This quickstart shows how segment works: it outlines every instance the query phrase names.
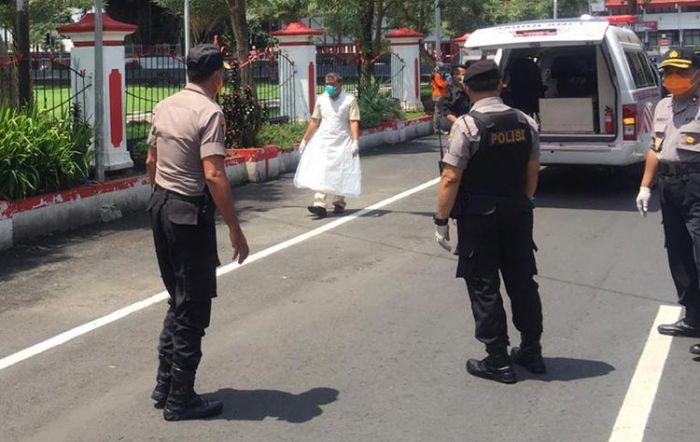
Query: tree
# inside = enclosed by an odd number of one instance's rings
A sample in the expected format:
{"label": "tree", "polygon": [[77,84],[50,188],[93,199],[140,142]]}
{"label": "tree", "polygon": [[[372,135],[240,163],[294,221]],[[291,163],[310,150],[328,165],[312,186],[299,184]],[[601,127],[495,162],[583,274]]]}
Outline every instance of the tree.
{"label": "tree", "polygon": [[[457,36],[483,27],[523,20],[552,18],[552,0],[468,0],[442,0],[443,10],[443,26],[448,33]],[[559,17],[577,17],[588,12],[588,0],[559,0]]]}
{"label": "tree", "polygon": [[[32,44],[37,45],[41,44],[44,40],[46,33],[51,33],[57,36],[56,29],[59,25],[71,22],[71,15],[78,9],[88,8],[94,5],[94,0],[29,0],[30,20],[30,37]],[[0,27],[7,28],[12,35],[15,35],[16,21],[16,2],[12,0],[5,0],[0,3]]]}
{"label": "tree", "polygon": [[310,16],[310,2],[305,0],[254,0],[253,2],[249,2],[247,6],[247,17],[249,22],[270,19],[287,23],[295,22]]}
{"label": "tree", "polygon": [[[225,0],[190,0],[190,29],[194,42],[199,43],[205,42],[212,32],[227,16],[227,5]],[[173,15],[184,18],[184,0],[150,0],[155,4],[161,7]]]}
{"label": "tree", "polygon": [[[190,0],[190,27],[196,42],[202,42],[215,27],[220,24],[221,20],[228,16],[234,37],[235,45],[235,56],[242,61],[247,60],[249,52],[249,28],[246,13],[246,0]],[[184,16],[183,0],[150,0],[176,16]],[[244,84],[252,84],[252,79],[247,70],[243,70],[241,76]]]}
{"label": "tree", "polygon": [[127,37],[127,42],[150,45],[164,43],[171,44],[179,40],[182,35],[182,22],[179,16],[171,14],[163,8],[152,2],[145,2],[142,0],[110,0],[106,11],[113,18],[120,21],[137,25],[139,30]]}
{"label": "tree", "polygon": [[[249,31],[246,13],[246,0],[226,0],[229,12],[231,25],[233,32],[236,45],[236,58],[242,62],[247,60],[249,52]],[[241,73],[241,79],[244,85],[252,85],[252,76],[249,69],[244,69]]]}

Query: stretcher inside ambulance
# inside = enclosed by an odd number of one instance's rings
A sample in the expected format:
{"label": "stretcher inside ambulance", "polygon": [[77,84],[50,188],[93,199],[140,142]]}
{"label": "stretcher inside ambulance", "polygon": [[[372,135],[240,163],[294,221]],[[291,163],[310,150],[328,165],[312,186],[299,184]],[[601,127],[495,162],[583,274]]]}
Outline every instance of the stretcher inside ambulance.
{"label": "stretcher inside ambulance", "polygon": [[611,25],[607,20],[585,18],[517,23],[477,30],[465,41],[465,50],[497,50],[496,60],[500,67],[506,87],[502,96],[506,103],[533,116],[540,123],[542,159],[543,164],[576,164],[627,165],[643,161],[651,139],[653,108],[660,98],[658,75],[648,59],[637,36],[630,30]]}

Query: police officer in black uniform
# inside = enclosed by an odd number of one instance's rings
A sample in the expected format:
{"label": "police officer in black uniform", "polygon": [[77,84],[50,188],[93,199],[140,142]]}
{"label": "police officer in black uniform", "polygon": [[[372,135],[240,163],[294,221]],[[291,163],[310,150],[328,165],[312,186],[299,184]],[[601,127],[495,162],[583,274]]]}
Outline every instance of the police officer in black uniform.
{"label": "police officer in black uniform", "polygon": [[147,163],[150,178],[154,191],[148,204],[156,252],[162,278],[170,297],[159,344],[159,363],[156,387],[152,394],[158,408],[164,408],[164,418],[169,421],[203,418],[221,413],[223,406],[221,402],[202,398],[194,392],[195,375],[201,358],[201,341],[210,320],[212,298],[216,296],[216,268],[220,263],[218,258],[214,215],[217,207],[228,226],[234,261],[243,262],[249,253],[246,239],[240,228],[224,167],[225,149],[225,121],[222,111],[214,99],[223,88],[223,55],[216,45],[201,45],[191,49],[187,57],[188,83],[184,90],[160,102],[154,110]]}
{"label": "police officer in black uniform", "polygon": [[[466,91],[474,104],[469,114],[460,118],[452,128],[447,151],[443,158],[444,167],[439,188],[438,208],[435,217],[437,242],[450,252],[448,217],[457,218],[459,263],[456,277],[465,278],[476,324],[476,338],[485,344],[488,355],[484,360],[468,359],[466,369],[472,375],[505,383],[516,383],[512,362],[522,365],[532,373],[546,373],[541,350],[542,310],[537,284],[534,280],[536,269],[533,236],[533,199],[536,188],[539,169],[539,140],[536,122],[522,112],[506,106],[500,98],[502,84],[497,65],[492,61],[483,60],[471,65],[465,75]],[[509,342],[506,319],[501,296],[499,270],[503,278],[512,306],[513,322],[521,334],[521,345],[508,353]]]}

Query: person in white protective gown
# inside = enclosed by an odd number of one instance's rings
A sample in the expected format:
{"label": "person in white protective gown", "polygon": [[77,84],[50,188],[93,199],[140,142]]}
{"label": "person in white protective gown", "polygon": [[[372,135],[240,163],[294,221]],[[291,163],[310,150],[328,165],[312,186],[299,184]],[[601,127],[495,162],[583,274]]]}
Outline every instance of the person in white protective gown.
{"label": "person in white protective gown", "polygon": [[338,214],[343,212],[346,206],[345,197],[358,197],[361,192],[361,170],[359,154],[360,113],[357,99],[352,95],[342,90],[342,78],[339,74],[330,73],[325,76],[326,92],[318,96],[310,122],[299,146],[301,158],[294,180],[294,185],[299,188],[307,188],[316,192],[313,204],[307,208],[312,213],[321,218],[326,217],[329,200],[332,204],[334,213]]}

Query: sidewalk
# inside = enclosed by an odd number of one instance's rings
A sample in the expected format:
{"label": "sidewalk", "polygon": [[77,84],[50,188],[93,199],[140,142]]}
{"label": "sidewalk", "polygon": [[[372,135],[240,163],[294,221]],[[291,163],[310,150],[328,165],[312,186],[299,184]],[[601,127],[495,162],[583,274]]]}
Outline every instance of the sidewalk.
{"label": "sidewalk", "polygon": [[[150,186],[145,175],[91,185],[52,194],[42,195],[14,202],[0,201],[0,251],[8,249],[19,243],[56,232],[73,230],[81,226],[118,219],[124,215],[145,208],[150,192]],[[298,152],[281,152],[274,145],[259,148],[230,150],[231,156],[226,159],[226,173],[233,186],[249,182],[258,183],[273,179],[295,170],[299,160]],[[388,122],[379,127],[362,131],[359,145],[363,151],[378,146],[394,145],[432,133],[431,116],[424,116],[413,120]]]}

